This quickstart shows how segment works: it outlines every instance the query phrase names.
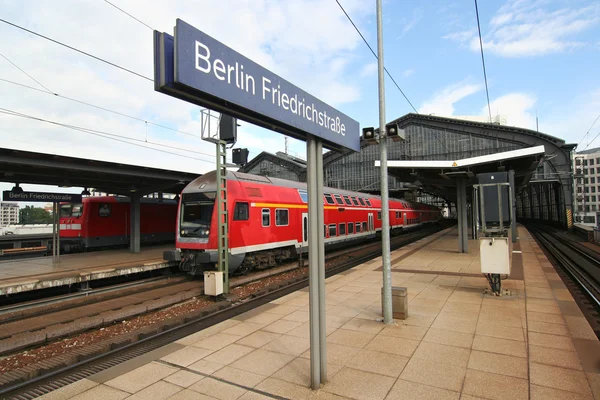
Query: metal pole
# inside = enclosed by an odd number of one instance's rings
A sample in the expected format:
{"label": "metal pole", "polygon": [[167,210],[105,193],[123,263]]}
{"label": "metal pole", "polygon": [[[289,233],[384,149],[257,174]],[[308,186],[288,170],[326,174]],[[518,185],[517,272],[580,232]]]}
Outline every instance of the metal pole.
{"label": "metal pole", "polygon": [[320,371],[321,383],[327,383],[327,361],[326,338],[326,302],[325,279],[325,274],[324,237],[320,234],[321,230],[324,225],[323,180],[323,152],[322,141],[316,138],[316,167],[317,189],[317,200],[318,218],[317,230],[319,239],[318,240],[318,281],[319,303],[319,313]]}
{"label": "metal pole", "polygon": [[53,264],[57,263],[56,262],[56,233],[57,213],[57,203],[53,202],[53,221],[52,244],[52,248]]}
{"label": "metal pole", "polygon": [[390,253],[389,218],[387,151],[387,137],[385,133],[385,98],[384,75],[383,42],[382,11],[381,0],[376,0],[377,8],[377,27],[378,61],[378,80],[379,102],[379,117],[380,127],[379,131],[381,171],[381,191],[382,237],[383,303],[383,315],[385,324],[393,324],[392,303],[391,274]]}
{"label": "metal pole", "polygon": [[56,254],[57,264],[60,264],[60,204],[56,202],[57,216],[57,232],[56,237],[57,243]]}
{"label": "metal pole", "polygon": [[311,388],[316,391],[320,386],[320,341],[319,318],[319,238],[321,231],[318,215],[318,202],[323,200],[318,198],[316,150],[317,145],[314,137],[310,134],[307,139],[307,178],[308,200],[308,216],[309,220],[308,231],[309,269],[309,308],[310,342],[310,366]]}

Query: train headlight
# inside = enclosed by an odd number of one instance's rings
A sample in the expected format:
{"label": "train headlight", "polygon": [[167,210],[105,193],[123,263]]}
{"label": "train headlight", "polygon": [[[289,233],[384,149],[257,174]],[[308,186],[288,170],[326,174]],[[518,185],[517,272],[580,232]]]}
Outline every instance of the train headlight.
{"label": "train headlight", "polygon": [[181,233],[182,237],[183,236],[187,234],[187,231],[183,229],[182,229],[180,233]]}

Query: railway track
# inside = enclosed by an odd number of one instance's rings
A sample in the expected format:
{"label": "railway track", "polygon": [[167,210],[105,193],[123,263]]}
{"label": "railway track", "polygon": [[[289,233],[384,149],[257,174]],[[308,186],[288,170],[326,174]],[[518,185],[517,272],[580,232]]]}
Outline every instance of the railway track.
{"label": "railway track", "polygon": [[[308,285],[308,278],[305,274],[296,275],[283,282],[276,281],[268,287],[261,287],[257,291],[235,301],[225,300],[214,303],[204,310],[170,320],[163,321],[159,326],[154,326],[136,333],[130,333],[113,341],[109,346],[96,346],[96,351],[91,347],[82,353],[71,357],[71,361],[65,365],[58,364],[41,371],[36,375],[5,386],[0,386],[0,396],[11,396],[15,399],[30,399],[51,391],[160,347],[227,319],[231,318],[282,296],[300,289]],[[326,276],[331,276],[377,257],[381,254],[380,243],[371,243],[348,250],[331,253],[326,260]],[[450,224],[443,224],[406,234],[392,238],[391,250],[396,249],[447,228]],[[231,281],[232,285],[241,285],[276,274],[262,272],[263,278],[246,276],[237,278],[237,282]],[[280,269],[277,274],[281,274],[285,270]]]}
{"label": "railway track", "polygon": [[557,268],[559,274],[596,334],[600,339],[600,255],[592,250],[567,237],[549,226],[528,224],[527,228]]}

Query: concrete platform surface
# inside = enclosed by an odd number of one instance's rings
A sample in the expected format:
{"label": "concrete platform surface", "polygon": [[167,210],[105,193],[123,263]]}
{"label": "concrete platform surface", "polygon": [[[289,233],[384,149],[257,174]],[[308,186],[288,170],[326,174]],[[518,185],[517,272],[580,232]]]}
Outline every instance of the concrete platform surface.
{"label": "concrete platform surface", "polygon": [[37,257],[0,262],[0,295],[12,294],[27,291],[43,289],[63,285],[76,284],[81,282],[112,277],[163,268],[173,265],[163,260],[163,251],[174,247],[165,245],[143,248],[140,253],[130,253],[128,249],[111,250],[61,255],[59,264],[53,265],[53,257]]}
{"label": "concrete platform surface", "polygon": [[308,294],[306,289],[288,295],[247,313],[191,335],[155,351],[45,395],[43,399],[321,399],[470,399],[600,399],[600,343],[553,268],[525,229],[519,226],[520,241],[514,254],[515,264],[521,264],[522,274],[502,282],[512,294],[499,298],[483,294],[488,281],[477,273],[477,251],[472,241],[469,254],[458,254],[456,229],[452,228],[393,253],[393,285],[409,288],[409,317],[387,326],[381,322],[381,260],[376,260],[327,279],[327,328],[328,380],[318,392],[309,390],[309,333]]}

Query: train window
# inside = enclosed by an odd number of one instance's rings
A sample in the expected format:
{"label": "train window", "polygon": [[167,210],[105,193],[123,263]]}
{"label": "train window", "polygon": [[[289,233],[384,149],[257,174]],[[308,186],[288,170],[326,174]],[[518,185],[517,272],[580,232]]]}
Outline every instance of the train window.
{"label": "train window", "polygon": [[328,225],[324,224],[324,236],[326,239],[327,235],[327,226]]}
{"label": "train window", "polygon": [[358,198],[359,201],[362,206],[365,206],[366,204],[363,198]]}
{"label": "train window", "polygon": [[73,204],[72,208],[71,217],[73,217],[77,218],[82,216],[83,210],[83,204],[79,203],[80,204]]}
{"label": "train window", "polygon": [[400,217],[400,212],[396,211],[395,214],[396,214],[396,218],[399,219]]}
{"label": "train window", "polygon": [[367,206],[371,207],[372,206],[370,200],[369,199],[365,199],[365,201],[367,205]]}
{"label": "train window", "polygon": [[270,210],[268,209],[262,209],[262,225],[263,227],[267,227],[270,226]]}
{"label": "train window", "polygon": [[345,235],[346,233],[346,224],[344,223],[340,223],[339,226],[339,233],[340,237],[341,235]]}
{"label": "train window", "polygon": [[325,194],[325,198],[328,204],[335,204],[333,197],[331,194]]}
{"label": "train window", "polygon": [[66,217],[70,217],[71,215],[72,204],[64,204],[60,206],[60,217],[64,218]]}
{"label": "train window", "polygon": [[329,235],[330,237],[337,236],[337,226],[335,224],[331,224],[330,226],[329,224]]}
{"label": "train window", "polygon": [[340,205],[344,205],[343,201],[340,195],[336,194],[335,193],[334,197],[337,203],[338,204]]}
{"label": "train window", "polygon": [[350,206],[352,206],[352,203],[349,197],[350,196],[345,195],[344,197],[343,195],[343,198],[346,204]]}
{"label": "train window", "polygon": [[298,192],[303,202],[306,203],[308,202],[308,197],[307,192],[308,191],[299,189]]}
{"label": "train window", "polygon": [[377,214],[377,219],[380,220],[381,220],[381,211],[378,211]]}
{"label": "train window", "polygon": [[99,208],[98,215],[101,217],[110,217],[111,213],[111,204],[103,203],[102,202],[99,206]]}
{"label": "train window", "polygon": [[367,230],[367,224],[366,222],[362,222],[362,232],[366,232]]}
{"label": "train window", "polygon": [[356,222],[355,224],[356,228],[356,233],[360,233],[361,229],[361,225],[360,222]]}
{"label": "train window", "polygon": [[354,224],[352,223],[348,223],[348,234],[353,234],[354,232]]}
{"label": "train window", "polygon": [[287,209],[276,209],[275,212],[276,222],[276,226],[287,226],[289,222],[289,210]]}
{"label": "train window", "polygon": [[359,206],[359,203],[357,199],[355,198],[357,197],[351,197],[351,199],[355,206]]}
{"label": "train window", "polygon": [[249,218],[249,204],[246,202],[240,202],[235,204],[233,220],[241,221],[248,220]]}

